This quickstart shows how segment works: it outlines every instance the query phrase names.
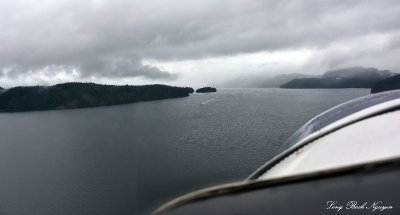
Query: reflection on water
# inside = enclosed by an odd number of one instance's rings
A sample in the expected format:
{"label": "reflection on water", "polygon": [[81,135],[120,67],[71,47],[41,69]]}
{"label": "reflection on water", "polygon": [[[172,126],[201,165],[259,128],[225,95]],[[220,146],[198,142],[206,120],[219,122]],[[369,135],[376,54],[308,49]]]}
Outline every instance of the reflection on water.
{"label": "reflection on water", "polygon": [[360,89],[312,90],[254,89],[227,89],[211,94],[195,94],[189,97],[116,106],[73,110],[0,114],[0,214],[41,214],[45,215],[82,214],[139,214],[148,213],[158,205],[176,196],[206,186],[243,179],[267,160],[271,158],[282,143],[300,126],[315,115],[342,102],[367,94],[368,90]]}

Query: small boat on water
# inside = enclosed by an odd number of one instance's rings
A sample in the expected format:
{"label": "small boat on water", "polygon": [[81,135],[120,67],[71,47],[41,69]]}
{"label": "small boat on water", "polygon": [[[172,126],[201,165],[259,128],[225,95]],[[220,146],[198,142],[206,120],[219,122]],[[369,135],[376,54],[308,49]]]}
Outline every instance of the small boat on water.
{"label": "small boat on water", "polygon": [[207,188],[183,196],[169,202],[157,209],[154,214],[172,215],[185,214],[216,214],[220,215],[243,214],[336,214],[340,213],[355,214],[381,213],[386,214],[400,214],[400,90],[396,90],[365,96],[345,103],[328,110],[312,119],[291,136],[283,145],[278,155],[259,168],[244,181]]}

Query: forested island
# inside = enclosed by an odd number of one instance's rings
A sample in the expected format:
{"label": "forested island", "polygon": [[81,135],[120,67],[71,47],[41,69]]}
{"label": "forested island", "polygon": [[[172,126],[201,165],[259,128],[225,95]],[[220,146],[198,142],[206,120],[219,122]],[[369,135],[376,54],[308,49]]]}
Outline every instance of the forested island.
{"label": "forested island", "polygon": [[197,88],[196,93],[206,93],[217,92],[217,89],[213,87],[203,87],[198,89]]}
{"label": "forested island", "polygon": [[33,111],[42,110],[51,110],[64,109],[81,108],[113,105],[130,103],[142,101],[147,101],[190,96],[189,95],[195,91],[189,87],[176,87],[156,84],[152,85],[134,86],[128,85],[122,86],[97,84],[93,83],[64,83],[51,86],[32,86],[14,87],[3,91],[0,95],[0,112],[7,112]]}
{"label": "forested island", "polygon": [[400,89],[400,75],[396,75],[396,76],[391,77],[383,80],[375,84],[371,89],[371,93],[377,93],[392,90]]}

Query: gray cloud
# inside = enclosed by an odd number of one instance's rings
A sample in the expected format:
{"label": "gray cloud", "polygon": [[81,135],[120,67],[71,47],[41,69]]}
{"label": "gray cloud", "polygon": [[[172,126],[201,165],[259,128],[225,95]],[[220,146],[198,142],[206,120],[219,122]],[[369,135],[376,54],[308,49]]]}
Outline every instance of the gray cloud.
{"label": "gray cloud", "polygon": [[[388,54],[395,54],[398,58],[400,23],[400,2],[396,0],[354,0],[350,1],[334,0],[287,0],[275,1],[255,0],[251,1],[239,0],[209,0],[197,1],[171,0],[148,0],[144,1],[102,0],[90,1],[68,0],[48,0],[36,1],[14,0],[2,0],[0,4],[0,40],[2,44],[0,51],[0,67],[9,77],[16,77],[21,74],[33,74],[46,68],[49,74],[77,69],[81,77],[106,77],[110,78],[131,77],[144,77],[150,79],[175,80],[180,76],[172,71],[163,71],[158,68],[142,64],[143,59],[155,59],[163,61],[191,59],[219,56],[225,56],[263,51],[274,51],[307,48],[318,50],[325,57],[318,62],[333,67],[357,62],[361,64],[373,56],[377,64],[385,64],[396,69],[396,62]],[[353,42],[366,37],[365,43],[369,43],[368,36],[374,39],[373,35],[384,35],[388,43],[374,47],[355,47]],[[337,45],[347,46],[352,49],[343,51]]]}

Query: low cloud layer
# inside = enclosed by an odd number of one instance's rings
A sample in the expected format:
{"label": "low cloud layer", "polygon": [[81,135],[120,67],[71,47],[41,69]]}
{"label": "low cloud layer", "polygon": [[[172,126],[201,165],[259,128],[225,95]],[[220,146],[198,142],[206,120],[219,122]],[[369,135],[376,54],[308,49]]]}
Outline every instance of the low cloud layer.
{"label": "low cloud layer", "polygon": [[[314,59],[305,63],[311,68],[331,68],[349,65],[373,64],[395,70],[400,69],[397,63],[400,52],[400,2],[396,0],[355,0],[351,1],[333,0],[320,1],[302,0],[287,0],[275,1],[255,0],[251,1],[239,0],[205,0],[201,1],[165,0],[94,0],[90,1],[68,0],[43,0],[39,1],[13,0],[2,0],[0,4],[0,40],[2,44],[0,51],[0,76],[9,80],[40,74],[56,77],[60,72],[81,79],[90,77],[109,78],[113,79],[138,77],[153,80],[173,81],[185,77],[185,71],[168,71],[154,65],[145,64],[146,58],[161,62],[174,62],[215,58],[263,52],[271,53],[305,49],[313,51]],[[204,70],[204,77],[213,75]]]}

